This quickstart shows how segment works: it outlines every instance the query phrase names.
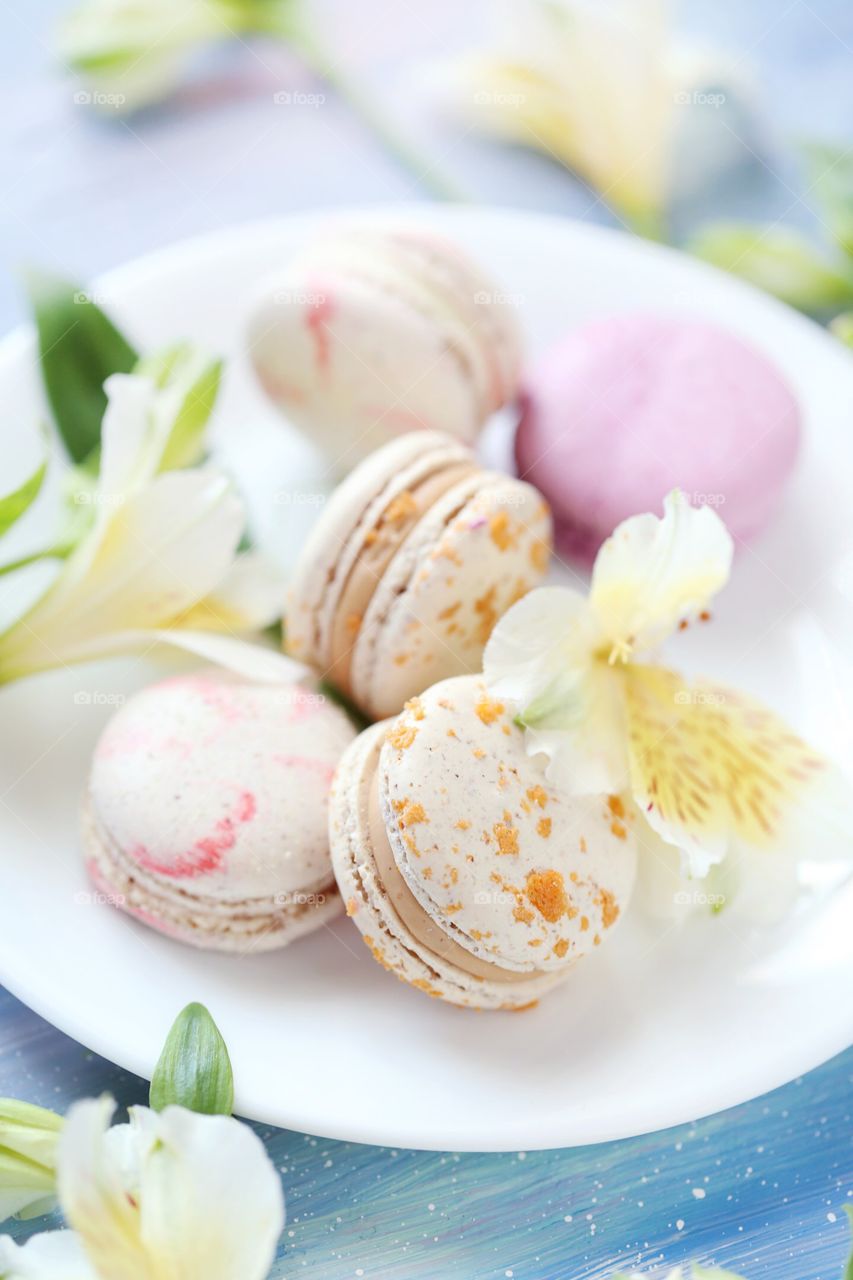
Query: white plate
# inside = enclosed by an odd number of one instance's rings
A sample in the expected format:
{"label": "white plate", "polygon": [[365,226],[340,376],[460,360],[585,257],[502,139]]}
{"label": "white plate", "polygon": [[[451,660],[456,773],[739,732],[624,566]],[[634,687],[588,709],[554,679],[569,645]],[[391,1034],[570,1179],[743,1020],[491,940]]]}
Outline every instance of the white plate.
{"label": "white plate", "polygon": [[[851,1041],[853,972],[851,897],[839,892],[773,931],[739,931],[722,915],[684,933],[656,931],[633,919],[562,988],[525,1015],[465,1013],[412,992],[376,966],[347,920],[281,953],[235,959],[183,948],[93,900],[79,858],[76,817],[90,750],[115,698],[140,686],[163,668],[124,661],[28,681],[0,693],[0,979],[29,1005],[76,1039],[132,1071],[148,1076],[173,1015],[190,999],[209,1005],[231,1046],[241,1114],[336,1138],[429,1148],[514,1149],[589,1143],[660,1128],[729,1106],[789,1080],[844,1048]],[[476,252],[518,302],[533,351],[575,321],[610,310],[646,306],[705,316],[738,331],[777,359],[795,385],[806,413],[806,449],[783,516],[753,551],[741,555],[712,627],[679,640],[679,658],[767,697],[820,745],[845,757],[852,746],[842,650],[853,638],[850,477],[853,360],[833,339],[787,309],[690,259],[626,236],[561,220],[508,212],[425,208],[401,214],[445,229]],[[143,348],[188,335],[221,351],[239,353],[242,303],[257,278],[290,255],[319,222],[302,216],[206,236],[145,258],[105,277],[95,290]],[[320,467],[308,449],[271,417],[254,390],[238,353],[217,418],[216,440],[251,494],[259,536],[290,560],[313,509],[303,496],[319,491]],[[18,331],[0,347],[0,476],[14,457],[16,479],[23,471],[20,454],[40,408],[31,336]],[[50,515],[48,497],[22,537]],[[0,582],[0,606],[12,587]]]}

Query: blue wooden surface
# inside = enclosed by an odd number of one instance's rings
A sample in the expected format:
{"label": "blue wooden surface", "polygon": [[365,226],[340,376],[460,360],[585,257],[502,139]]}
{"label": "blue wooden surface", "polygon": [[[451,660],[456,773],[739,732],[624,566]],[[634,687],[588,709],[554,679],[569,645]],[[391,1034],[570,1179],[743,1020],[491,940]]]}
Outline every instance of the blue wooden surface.
{"label": "blue wooden surface", "polygon": [[[752,1280],[839,1280],[848,1240],[841,1204],[853,1195],[851,1128],[853,1057],[852,1051],[773,1094],[691,1126],[595,1148],[501,1155],[442,1155],[353,1146],[286,1132],[262,1131],[286,1186],[289,1216],[276,1274],[289,1277],[466,1280],[604,1280],[618,1265],[651,1269],[693,1256],[728,1266]],[[126,126],[94,121],[72,105],[73,86],[50,64],[50,26],[66,0],[0,0],[0,206],[3,218],[0,258],[10,270],[0,284],[0,325],[8,328],[24,311],[12,272],[23,262],[51,263],[84,277],[184,235],[287,209],[411,198],[423,193],[419,183],[384,156],[333,94],[318,111],[282,113],[272,106],[273,90],[305,76],[281,50],[242,48],[214,65],[214,93],[189,94],[181,103]],[[761,126],[744,137],[740,164],[727,184],[703,191],[678,212],[678,232],[721,213],[814,223],[812,199],[803,187],[790,139],[799,135],[850,143],[853,114],[853,5],[844,0],[684,0],[681,19],[690,33],[725,46],[766,107]],[[429,6],[374,1],[314,0],[330,15],[341,60],[363,75],[430,157],[477,198],[601,219],[608,216],[584,189],[543,157],[486,144],[435,121],[412,90],[416,63],[469,43],[481,20],[486,0],[433,0]],[[0,989],[0,1091],[61,1109],[76,1097],[109,1089],[124,1103],[145,1100],[146,1086],[62,1036]]]}
{"label": "blue wooden surface", "polygon": [[[692,1257],[737,1269],[751,1280],[840,1280],[849,1237],[841,1206],[853,1193],[851,1118],[852,1050],[799,1081],[718,1116],[644,1137],[590,1148],[507,1154],[440,1154],[362,1146],[258,1127],[283,1178],[289,1218],[274,1276],[342,1280],[357,1276],[399,1280],[605,1280],[618,1265],[650,1268]],[[2,992],[0,996],[0,1095],[13,1094],[61,1110],[75,1098],[109,1090],[124,1104],[147,1101],[147,1084],[91,1054]]]}

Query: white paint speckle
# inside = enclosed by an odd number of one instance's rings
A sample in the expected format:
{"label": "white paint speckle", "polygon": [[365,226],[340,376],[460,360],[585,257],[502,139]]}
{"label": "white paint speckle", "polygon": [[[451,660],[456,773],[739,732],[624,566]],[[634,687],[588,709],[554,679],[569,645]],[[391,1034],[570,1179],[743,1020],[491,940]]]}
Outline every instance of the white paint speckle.
{"label": "white paint speckle", "polygon": [[833,1223],[837,1221],[836,1213],[829,1211],[826,1216],[828,1222]]}
{"label": "white paint speckle", "polygon": [[676,1227],[678,1231],[682,1231],[684,1229],[685,1223],[683,1219],[678,1219],[676,1222]]}
{"label": "white paint speckle", "polygon": [[692,1194],[695,1198],[699,1200],[704,1199],[706,1195],[706,1191],[702,1188],[698,1187],[694,1187],[692,1190]]}

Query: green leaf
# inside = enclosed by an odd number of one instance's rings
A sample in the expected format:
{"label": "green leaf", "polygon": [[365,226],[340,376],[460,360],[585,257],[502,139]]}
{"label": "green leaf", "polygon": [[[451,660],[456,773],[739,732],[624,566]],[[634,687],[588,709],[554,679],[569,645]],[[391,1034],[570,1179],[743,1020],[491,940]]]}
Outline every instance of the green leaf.
{"label": "green leaf", "polygon": [[846,254],[853,257],[853,156],[844,149],[825,145],[811,144],[806,149],[813,189],[822,207],[833,237]]}
{"label": "green leaf", "polygon": [[729,1271],[717,1268],[708,1269],[695,1263],[691,1267],[691,1280],[744,1280],[743,1277]]}
{"label": "green leaf", "polygon": [[223,362],[210,357],[186,341],[139,360],[133,372],[151,378],[159,389],[174,396],[173,425],[160,462],[160,471],[177,469],[194,465],[201,460],[204,449],[204,433],[215,404],[221,380]]}
{"label": "green leaf", "polygon": [[[843,1275],[842,1280],[853,1280],[853,1252],[852,1250]],[[847,1216],[850,1223],[851,1231],[853,1231],[853,1205],[849,1204],[842,1205],[843,1210]]]}
{"label": "green leaf", "polygon": [[778,227],[762,228],[745,224],[721,223],[705,228],[687,247],[697,256],[742,278],[775,295],[796,308],[811,312],[843,306],[853,301],[853,270],[824,258],[804,236],[793,230]]}
{"label": "green leaf", "polygon": [[114,372],[130,372],[137,360],[137,353],[99,307],[74,283],[44,272],[30,272],[26,278],[38,332],[42,378],[58,431],[73,462],[80,464],[99,446],[102,420],[107,401],[102,383]]}
{"label": "green leaf", "polygon": [[0,498],[0,538],[4,535],[28,509],[32,505],[41,489],[47,470],[47,461],[44,461],[16,490]]}
{"label": "green leaf", "polygon": [[170,1105],[177,1105],[202,1114],[231,1114],[233,1107],[233,1074],[226,1045],[212,1017],[203,1005],[192,1002],[181,1012],[171,1028],[151,1081],[150,1102],[152,1109],[159,1111]]}

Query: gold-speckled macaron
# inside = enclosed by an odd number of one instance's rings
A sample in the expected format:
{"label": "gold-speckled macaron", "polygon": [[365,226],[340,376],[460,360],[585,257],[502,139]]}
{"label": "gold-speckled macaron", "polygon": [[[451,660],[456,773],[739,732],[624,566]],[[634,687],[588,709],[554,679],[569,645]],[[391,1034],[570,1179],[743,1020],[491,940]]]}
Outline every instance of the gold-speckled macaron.
{"label": "gold-speckled macaron", "polygon": [[574,964],[605,941],[621,919],[635,880],[636,848],[630,818],[618,796],[576,797],[546,781],[541,759],[527,756],[523,731],[513,722],[511,710],[491,696],[480,677],[461,677],[440,682],[413,700],[397,718],[369,728],[346,750],[334,780],[330,810],[330,841],[334,870],[348,912],[378,961],[410,984],[452,1003],[482,1008],[518,1008],[529,1004],[566,977]]}

